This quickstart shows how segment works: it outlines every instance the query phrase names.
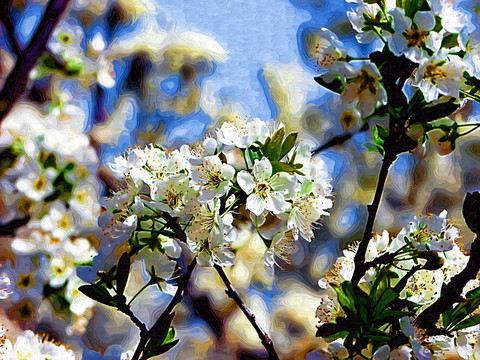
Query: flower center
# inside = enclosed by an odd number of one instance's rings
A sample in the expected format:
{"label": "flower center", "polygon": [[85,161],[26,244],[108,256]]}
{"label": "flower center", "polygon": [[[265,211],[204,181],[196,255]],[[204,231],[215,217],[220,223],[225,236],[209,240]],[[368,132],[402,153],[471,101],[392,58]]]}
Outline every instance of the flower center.
{"label": "flower center", "polygon": [[47,184],[45,177],[42,175],[39,179],[35,180],[33,186],[36,191],[39,191],[43,189]]}
{"label": "flower center", "polygon": [[412,29],[404,32],[403,34],[407,41],[408,47],[422,47],[424,44],[424,40],[429,33],[430,32],[420,29]]}
{"label": "flower center", "polygon": [[20,274],[17,286],[23,289],[26,289],[30,287],[35,283],[34,281],[31,273],[27,273],[29,274]]}
{"label": "flower center", "polygon": [[368,72],[362,69],[360,73],[357,77],[356,75],[355,81],[358,85],[358,89],[357,90],[359,94],[363,93],[363,92],[368,90],[371,94],[376,94],[376,89],[375,87],[376,79],[368,74]]}
{"label": "flower center", "polygon": [[214,188],[218,187],[223,181],[223,178],[220,172],[218,171],[210,171],[209,173],[208,171],[207,177],[209,185]]}
{"label": "flower center", "polygon": [[447,75],[443,69],[439,66],[434,64],[429,64],[426,68],[424,75],[424,79],[429,79],[431,83],[436,84],[437,80],[442,78],[446,78],[448,76]]}
{"label": "flower center", "polygon": [[264,198],[266,198],[268,195],[272,187],[271,186],[268,182],[260,182],[256,184],[255,191],[258,195]]}
{"label": "flower center", "polygon": [[181,192],[177,192],[173,187],[165,191],[166,200],[166,204],[172,209],[177,209],[182,203],[182,196]]}

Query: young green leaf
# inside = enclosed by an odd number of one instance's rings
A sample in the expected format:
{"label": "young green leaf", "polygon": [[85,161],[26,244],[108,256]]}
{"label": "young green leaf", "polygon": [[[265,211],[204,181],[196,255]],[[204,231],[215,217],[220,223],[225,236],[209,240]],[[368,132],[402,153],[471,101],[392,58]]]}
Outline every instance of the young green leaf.
{"label": "young green leaf", "polygon": [[117,305],[113,298],[107,290],[102,285],[98,284],[88,284],[80,287],[79,286],[79,290],[85,295],[96,301],[109,306],[115,306]]}
{"label": "young green leaf", "polygon": [[123,294],[124,291],[128,280],[130,268],[130,258],[127,251],[120,258],[118,262],[117,269],[116,279],[117,289],[116,288],[117,294]]}

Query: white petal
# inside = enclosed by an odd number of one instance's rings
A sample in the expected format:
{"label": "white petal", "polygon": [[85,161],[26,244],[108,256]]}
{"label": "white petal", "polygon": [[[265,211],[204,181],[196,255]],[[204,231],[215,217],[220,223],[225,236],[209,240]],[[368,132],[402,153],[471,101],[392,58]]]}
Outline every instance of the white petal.
{"label": "white petal", "polygon": [[222,176],[227,180],[231,180],[233,177],[235,173],[235,169],[230,165],[226,164],[223,164],[221,165],[222,169]]}
{"label": "white petal", "polygon": [[263,160],[255,160],[255,163],[253,167],[253,173],[256,179],[261,180],[265,180],[271,177],[272,171],[272,167],[270,161],[266,158],[261,159]]}
{"label": "white petal", "polygon": [[435,25],[435,20],[433,12],[429,11],[419,11],[415,14],[414,18],[414,22],[418,25],[420,29],[427,30],[432,30]]}
{"label": "white petal", "polygon": [[238,173],[237,177],[237,181],[242,190],[246,192],[247,194],[251,194],[253,190],[255,187],[255,182],[253,176],[249,173],[245,171],[242,171]]}
{"label": "white petal", "polygon": [[265,203],[265,202],[259,195],[255,194],[251,194],[247,199],[246,204],[246,208],[256,215],[259,216],[262,214],[265,209],[266,204]]}
{"label": "white petal", "polygon": [[266,202],[266,209],[276,214],[284,212],[289,207],[289,203],[286,202],[282,193],[273,193],[267,197]]}

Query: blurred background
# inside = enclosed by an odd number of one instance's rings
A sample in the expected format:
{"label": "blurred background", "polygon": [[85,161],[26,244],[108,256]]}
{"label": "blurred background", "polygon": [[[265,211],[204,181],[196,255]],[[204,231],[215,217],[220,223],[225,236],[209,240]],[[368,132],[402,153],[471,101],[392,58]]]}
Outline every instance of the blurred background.
{"label": "blurred background", "polygon": [[[371,141],[371,131],[361,131],[362,122],[346,112],[338,98],[316,84],[315,48],[321,27],[327,27],[339,37],[351,56],[365,56],[382,44],[359,45],[345,14],[352,4],[336,0],[148,0],[72,0],[55,28],[43,54],[30,73],[26,91],[1,124],[0,219],[1,228],[0,264],[13,283],[12,296],[0,302],[0,318],[13,333],[30,328],[68,345],[80,356],[87,358],[134,349],[139,333],[126,317],[100,305],[94,306],[74,290],[87,277],[75,271],[76,266],[87,263],[94,255],[112,252],[95,222],[101,211],[101,199],[115,183],[107,163],[130,146],[156,143],[169,149],[198,140],[225,120],[248,117],[283,121],[286,127],[321,146],[334,137],[348,132],[354,135],[341,146],[331,147],[319,153],[330,170],[336,196],[331,216],[324,218],[313,242],[298,241],[291,259],[276,266],[274,273],[265,269],[263,241],[246,228],[235,245],[237,263],[228,272],[235,287],[271,336],[282,359],[320,358],[321,340],[315,338],[317,320],[314,315],[321,295],[317,282],[330,268],[342,248],[361,237],[366,219],[366,206],[373,197],[382,156],[364,146]],[[456,150],[444,156],[435,140],[411,154],[402,154],[392,167],[375,227],[377,232],[387,229],[394,237],[411,215],[446,211],[464,229],[460,206],[466,191],[480,190],[480,132],[465,137]],[[183,303],[177,309],[174,324],[180,343],[161,358],[168,359],[261,359],[265,353],[253,329],[227,296],[216,272],[211,268],[197,268]],[[21,48],[27,46],[43,16],[48,0],[13,0],[10,7],[14,37]],[[75,185],[68,194],[75,200],[72,206],[61,205],[58,198],[45,202],[41,176],[57,178],[62,170]],[[135,310],[147,324],[168,303],[171,295],[153,290],[142,295]],[[17,60],[4,21],[0,38],[0,82],[4,82]],[[477,121],[477,107],[469,102],[454,118],[461,121]],[[477,26],[478,1],[458,1],[459,6],[471,9],[471,21]],[[132,287],[143,279],[141,267],[130,281]],[[462,241],[468,246],[474,235],[464,230]],[[47,214],[54,227],[40,220]],[[66,169],[70,161],[76,164],[75,171]],[[58,249],[57,240],[71,244]],[[40,169],[32,159],[40,159],[44,168]]]}

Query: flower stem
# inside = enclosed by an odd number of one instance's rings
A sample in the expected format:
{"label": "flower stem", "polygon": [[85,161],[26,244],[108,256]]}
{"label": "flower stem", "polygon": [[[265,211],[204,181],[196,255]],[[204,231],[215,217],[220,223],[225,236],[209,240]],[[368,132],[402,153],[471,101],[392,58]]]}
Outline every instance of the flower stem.
{"label": "flower stem", "polygon": [[141,293],[142,292],[148,287],[148,286],[153,285],[149,282],[143,286],[132,298],[127,304],[127,306],[130,306],[132,303]]}
{"label": "flower stem", "polygon": [[387,41],[384,39],[379,30],[375,27],[373,27],[374,32],[376,33],[382,42],[386,45],[387,45]]}
{"label": "flower stem", "polygon": [[246,306],[242,301],[238,294],[233,287],[225,272],[224,271],[222,266],[215,264],[214,267],[222,279],[222,280],[227,288],[226,292],[229,297],[233,299],[238,306],[247,318],[257,333],[263,345],[268,353],[268,359],[271,360],[279,359],[279,358],[274,348],[273,343],[269,336],[260,326],[257,322],[255,316]]}
{"label": "flower stem", "polygon": [[466,97],[467,97],[478,102],[480,102],[480,97],[476,95],[468,93],[469,92],[460,89],[459,92]]}

